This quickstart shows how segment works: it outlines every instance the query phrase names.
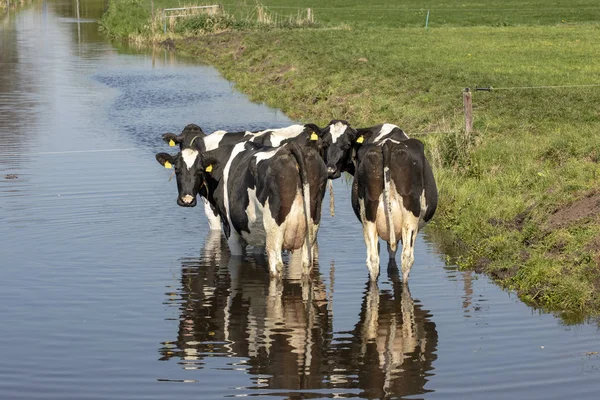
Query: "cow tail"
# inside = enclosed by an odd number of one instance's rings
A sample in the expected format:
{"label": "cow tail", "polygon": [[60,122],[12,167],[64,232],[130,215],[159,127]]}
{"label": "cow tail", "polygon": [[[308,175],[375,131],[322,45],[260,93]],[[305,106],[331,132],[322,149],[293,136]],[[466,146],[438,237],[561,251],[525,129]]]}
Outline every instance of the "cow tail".
{"label": "cow tail", "polygon": [[311,249],[313,233],[312,230],[312,225],[310,221],[311,212],[310,205],[310,187],[307,174],[305,160],[302,151],[297,143],[291,141],[289,144],[290,151],[298,163],[300,179],[301,180],[306,228],[306,238],[310,264],[312,265],[312,254]]}
{"label": "cow tail", "polygon": [[387,141],[383,144],[382,148],[384,188],[383,192],[384,198],[385,215],[387,220],[389,236],[388,242],[392,251],[395,251],[397,247],[397,242],[395,234],[395,229],[393,220],[391,199],[390,192],[390,183],[391,179],[390,174],[391,145],[389,141]]}
{"label": "cow tail", "polygon": [[334,195],[333,188],[332,179],[328,179],[328,184],[330,196],[330,213],[331,217],[334,217],[335,215],[334,199]]}

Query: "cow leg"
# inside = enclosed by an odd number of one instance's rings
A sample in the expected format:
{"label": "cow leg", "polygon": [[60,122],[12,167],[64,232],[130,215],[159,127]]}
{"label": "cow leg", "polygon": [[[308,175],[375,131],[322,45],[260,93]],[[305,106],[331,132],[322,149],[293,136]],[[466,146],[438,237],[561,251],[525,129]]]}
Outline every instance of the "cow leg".
{"label": "cow leg", "polygon": [[[302,261],[303,273],[305,274],[309,272],[311,268],[312,264],[312,255],[313,254],[309,254],[308,250],[307,241],[305,240],[302,246]],[[312,245],[311,247],[311,253],[312,253]]]}
{"label": "cow leg", "polygon": [[266,251],[268,260],[269,268],[270,273],[271,277],[281,277],[283,268],[282,252],[283,242],[283,233],[278,228],[277,230],[267,233],[266,242]]}
{"label": "cow leg", "polygon": [[219,231],[221,228],[221,220],[219,215],[215,211],[210,204],[206,198],[202,197],[202,202],[203,200],[205,210],[205,214],[208,220],[209,229],[212,231],[214,230]]}
{"label": "cow leg", "polygon": [[379,244],[377,231],[376,224],[367,220],[363,220],[363,230],[364,238],[367,250],[367,258],[366,263],[369,270],[370,278],[372,280],[377,280],[379,273]]}
{"label": "cow leg", "polygon": [[236,256],[242,256],[244,253],[245,244],[241,236],[233,229],[232,228],[230,237],[228,239],[228,243],[231,255]]}
{"label": "cow leg", "polygon": [[[418,231],[418,219],[415,224],[408,223],[403,225],[402,232],[402,254],[401,258],[402,266],[403,282],[407,283],[411,268],[414,262],[414,245]],[[411,221],[411,217],[407,220]],[[417,219],[413,217],[412,219]]]}

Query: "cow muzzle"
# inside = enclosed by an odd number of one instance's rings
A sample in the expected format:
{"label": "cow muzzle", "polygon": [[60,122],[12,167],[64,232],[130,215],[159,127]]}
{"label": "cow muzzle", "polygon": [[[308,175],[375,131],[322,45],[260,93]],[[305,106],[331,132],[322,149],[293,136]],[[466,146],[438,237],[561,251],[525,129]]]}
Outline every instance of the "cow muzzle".
{"label": "cow muzzle", "polygon": [[333,167],[327,167],[328,178],[330,179],[334,179],[338,178],[341,174],[338,170],[337,172],[337,168]]}
{"label": "cow muzzle", "polygon": [[179,197],[177,201],[178,205],[184,207],[195,207],[197,202],[195,196],[189,195],[184,195],[186,196]]}

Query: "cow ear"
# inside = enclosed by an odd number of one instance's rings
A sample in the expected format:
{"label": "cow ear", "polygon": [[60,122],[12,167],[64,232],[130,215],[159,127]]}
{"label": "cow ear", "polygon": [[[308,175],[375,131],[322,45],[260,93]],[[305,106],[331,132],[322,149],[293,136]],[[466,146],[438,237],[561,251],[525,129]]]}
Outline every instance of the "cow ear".
{"label": "cow ear", "polygon": [[346,131],[352,143],[358,143],[360,144],[364,142],[368,138],[364,136],[362,132],[359,132],[355,129],[349,126],[347,126]]}
{"label": "cow ear", "polygon": [[313,133],[318,136],[320,137],[323,135],[322,130],[320,127],[315,124],[311,123],[309,123],[304,125],[305,127],[305,132],[306,132],[310,135]]}
{"label": "cow ear", "polygon": [[164,141],[172,147],[182,142],[182,138],[179,136],[175,134],[171,133],[166,133],[162,135],[163,142]]}
{"label": "cow ear", "polygon": [[155,157],[158,162],[166,168],[172,168],[172,167],[174,163],[174,157],[171,155],[167,153],[157,153]]}
{"label": "cow ear", "polygon": [[309,135],[307,137],[306,135],[306,140],[305,145],[309,147],[313,147],[317,148],[321,146],[322,146],[323,142],[322,138],[318,134],[317,132],[311,131]]}
{"label": "cow ear", "polygon": [[208,173],[212,173],[216,170],[215,169],[219,167],[219,162],[216,158],[212,157],[204,157],[206,158],[202,158],[202,170]]}

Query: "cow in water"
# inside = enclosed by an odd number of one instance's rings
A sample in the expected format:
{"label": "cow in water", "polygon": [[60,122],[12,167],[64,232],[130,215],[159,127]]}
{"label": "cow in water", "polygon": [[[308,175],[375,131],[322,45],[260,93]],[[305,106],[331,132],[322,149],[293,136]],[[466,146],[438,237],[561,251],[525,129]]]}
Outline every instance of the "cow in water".
{"label": "cow in water", "polygon": [[314,246],[321,216],[321,205],[325,190],[327,175],[324,163],[318,152],[310,146],[314,139],[312,134],[306,137],[306,146],[295,142],[286,143],[278,147],[267,147],[248,141],[238,143],[234,145],[222,145],[210,151],[202,152],[189,148],[184,149],[174,156],[167,153],[156,154],[157,162],[175,166],[179,197],[183,203],[191,203],[202,187],[206,188],[207,200],[218,210],[232,255],[242,255],[246,244],[258,247],[266,247],[269,269],[272,276],[281,276],[283,264],[281,250],[296,250],[302,248],[303,264],[308,267],[312,264]]}
{"label": "cow in water", "polygon": [[[309,142],[311,146],[316,149],[324,156],[322,142],[320,138],[320,128],[312,123],[303,125],[297,124],[282,128],[270,129],[252,132],[248,131],[230,132],[220,130],[207,135],[197,124],[188,124],[179,135],[174,133],[166,133],[162,135],[163,140],[171,146],[178,146],[185,160],[190,158],[194,151],[202,153],[213,150],[219,147],[246,141],[251,141],[265,145],[276,147],[291,141]],[[204,204],[210,230],[221,230],[221,220],[216,209],[208,200],[207,186],[201,186],[197,191]],[[196,197],[184,191],[183,197],[178,197],[177,204],[183,207],[195,207],[197,203]],[[168,163],[164,165],[168,168],[172,165]]]}
{"label": "cow in water", "polygon": [[363,225],[363,233],[367,251],[367,264],[371,279],[376,280],[379,275],[379,238],[387,241],[390,259],[395,259],[398,241],[402,240],[402,271],[403,281],[407,283],[411,267],[414,262],[414,244],[420,228],[432,218],[437,207],[437,189],[431,167],[425,156],[423,144],[419,140],[411,139],[397,126],[390,124],[379,125],[371,128],[353,129],[346,121],[334,120],[321,132],[327,148],[326,159],[329,178],[338,178],[343,170],[354,175],[351,198],[354,212]]}

